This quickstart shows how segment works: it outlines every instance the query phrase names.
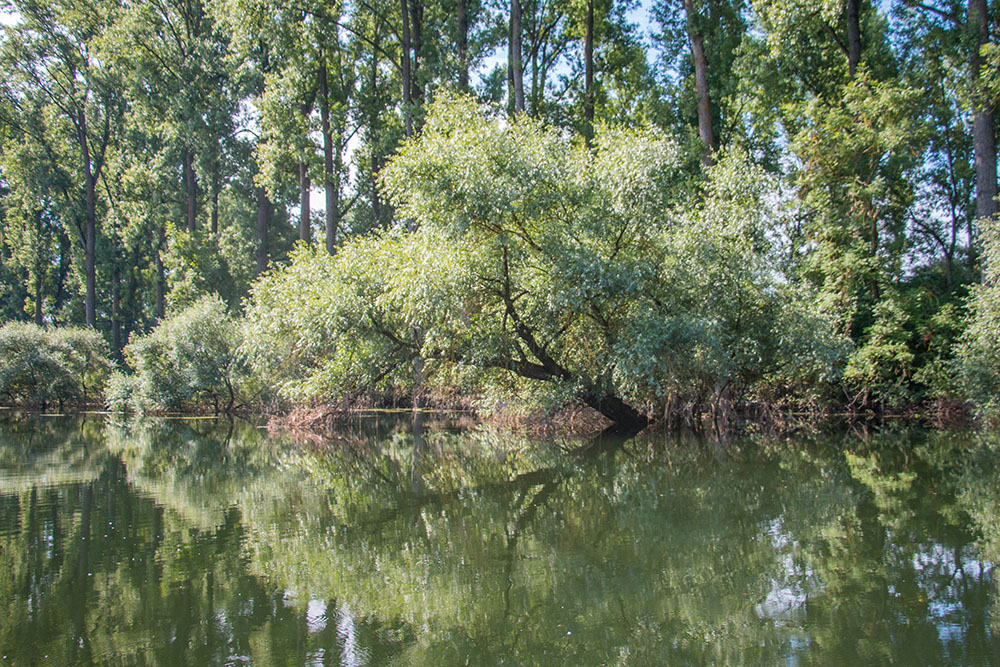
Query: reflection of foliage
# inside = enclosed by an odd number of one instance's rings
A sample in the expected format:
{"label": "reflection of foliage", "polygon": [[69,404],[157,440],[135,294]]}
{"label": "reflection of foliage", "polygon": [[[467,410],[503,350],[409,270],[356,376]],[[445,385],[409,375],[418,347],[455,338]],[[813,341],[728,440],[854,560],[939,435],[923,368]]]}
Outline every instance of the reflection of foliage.
{"label": "reflection of foliage", "polygon": [[[458,434],[445,422],[405,425],[384,417],[347,426],[326,445],[276,441],[245,425],[203,420],[148,422],[107,430],[108,449],[94,446],[99,435],[88,427],[73,429],[96,473],[52,489],[37,483],[0,496],[0,597],[8,613],[0,622],[0,644],[45,652],[62,662],[100,662],[111,655],[125,662],[219,664],[237,654],[258,663],[303,663],[321,654],[332,660],[356,650],[374,663],[417,664],[551,664],[555,662],[649,664],[956,662],[971,664],[988,661],[989,631],[984,600],[992,591],[990,562],[1000,555],[1000,494],[994,445],[959,435],[892,434],[840,441],[822,437],[794,443],[758,439],[723,444],[645,436],[629,441],[541,443],[486,428]],[[27,426],[17,434],[0,429],[4,466],[47,467],[51,452],[84,461],[69,444],[19,445]]]}

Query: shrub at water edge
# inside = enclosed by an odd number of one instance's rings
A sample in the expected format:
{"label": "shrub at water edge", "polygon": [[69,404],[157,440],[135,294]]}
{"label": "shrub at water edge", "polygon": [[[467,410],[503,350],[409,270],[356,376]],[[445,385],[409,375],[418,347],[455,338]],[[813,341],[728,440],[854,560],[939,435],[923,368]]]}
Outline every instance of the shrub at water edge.
{"label": "shrub at water edge", "polygon": [[6,403],[46,408],[53,403],[86,403],[100,398],[113,367],[109,357],[107,345],[97,330],[81,328],[48,328],[28,323],[11,322],[0,327],[0,400]]}

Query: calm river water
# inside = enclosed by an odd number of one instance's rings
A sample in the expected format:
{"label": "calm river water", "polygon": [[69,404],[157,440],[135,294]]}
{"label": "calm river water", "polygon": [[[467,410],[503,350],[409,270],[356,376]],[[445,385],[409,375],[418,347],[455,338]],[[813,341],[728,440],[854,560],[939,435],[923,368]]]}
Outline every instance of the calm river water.
{"label": "calm river water", "polygon": [[462,432],[442,420],[419,425],[385,416],[354,420],[331,443],[272,438],[247,424],[211,421],[150,421],[118,427],[100,418],[8,417],[0,418],[0,665],[669,665],[736,664],[767,665],[1000,664],[1000,599],[992,569],[1000,557],[1000,437],[908,432],[803,437],[774,441],[762,436],[727,444],[646,434],[626,442],[536,441],[487,429]]}

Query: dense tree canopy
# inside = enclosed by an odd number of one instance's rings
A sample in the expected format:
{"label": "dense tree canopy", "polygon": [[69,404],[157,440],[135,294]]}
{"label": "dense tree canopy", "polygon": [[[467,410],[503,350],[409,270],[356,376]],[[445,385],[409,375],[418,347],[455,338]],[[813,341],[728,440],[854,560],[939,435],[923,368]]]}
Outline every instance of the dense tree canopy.
{"label": "dense tree canopy", "polygon": [[[536,380],[553,396],[574,396],[608,411],[612,397],[626,414],[679,405],[807,395],[865,410],[962,395],[959,364],[968,363],[967,294],[988,266],[993,238],[979,229],[996,211],[997,10],[989,0],[935,2],[662,0],[647,7],[625,0],[514,0],[509,3],[430,0],[278,3],[267,0],[140,1],[6,0],[0,47],[0,319],[96,327],[119,360],[127,342],[213,292],[237,315],[248,308],[252,358],[281,377],[278,394],[314,400],[380,388],[411,393],[449,386],[487,396],[487,386],[526,396]],[[293,335],[294,345],[266,351],[263,342]],[[973,312],[985,317],[982,291]]]}

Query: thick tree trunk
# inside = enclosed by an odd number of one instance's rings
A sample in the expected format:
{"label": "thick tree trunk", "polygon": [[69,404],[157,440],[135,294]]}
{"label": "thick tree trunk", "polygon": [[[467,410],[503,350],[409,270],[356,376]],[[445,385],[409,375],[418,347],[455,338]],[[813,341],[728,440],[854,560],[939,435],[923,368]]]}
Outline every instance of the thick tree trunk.
{"label": "thick tree trunk", "polygon": [[584,397],[584,403],[596,410],[613,422],[615,430],[637,431],[648,424],[648,418],[617,397],[608,395],[600,396],[589,395]]}
{"label": "thick tree trunk", "polygon": [[704,49],[704,41],[698,25],[698,17],[692,0],[683,0],[686,13],[686,25],[690,43],[695,74],[695,83],[697,99],[697,111],[699,135],[703,145],[702,164],[708,167],[714,163],[713,155],[715,149],[713,135],[711,106],[708,88],[708,64]]}
{"label": "thick tree trunk", "polygon": [[411,62],[410,58],[411,44],[409,9],[407,0],[400,0],[402,28],[401,41],[401,62],[402,104],[403,108],[405,136],[409,138],[413,136],[412,104],[411,93]]}
{"label": "thick tree trunk", "polygon": [[[971,54],[970,67],[974,93],[976,94],[973,124],[973,136],[976,170],[976,212],[977,218],[991,217],[997,213],[997,160],[995,138],[995,123],[992,106],[984,93],[980,73],[983,63],[980,53],[980,47],[990,42],[990,33],[988,19],[987,0],[969,0],[968,13],[968,22],[977,39],[976,47]],[[970,248],[973,241],[970,237]]]}
{"label": "thick tree trunk", "polygon": [[860,0],[846,0],[846,11],[848,47],[848,54],[849,76],[851,80],[855,79],[861,56],[860,8]]}
{"label": "thick tree trunk", "polygon": [[311,208],[310,197],[311,181],[308,174],[308,164],[302,159],[299,164],[299,183],[300,195],[299,218],[299,239],[308,244],[311,243]]}
{"label": "thick tree trunk", "polygon": [[459,65],[458,81],[460,90],[464,93],[469,93],[468,33],[469,29],[466,11],[466,0],[457,0],[457,8],[458,38],[457,42]]}
{"label": "thick tree trunk", "polygon": [[190,148],[184,150],[184,162],[183,166],[186,197],[186,227],[188,231],[192,233],[196,231],[197,221],[197,181],[193,165],[194,156]]}
{"label": "thick tree trunk", "polygon": [[511,80],[515,113],[525,111],[524,99],[522,58],[523,54],[522,47],[522,10],[520,0],[511,0],[509,45],[510,61],[509,67]]}
{"label": "thick tree trunk", "polygon": [[593,0],[587,0],[586,5],[585,44],[584,52],[585,66],[584,111],[584,119],[585,123],[584,130],[585,139],[588,145],[593,137],[594,107],[594,92],[593,88],[594,70],[594,11]]}
{"label": "thick tree trunk", "polygon": [[265,189],[261,187],[255,187],[257,207],[257,223],[256,227],[257,237],[256,260],[256,275],[260,275],[266,270],[268,262],[268,233],[270,213],[270,206]]}

